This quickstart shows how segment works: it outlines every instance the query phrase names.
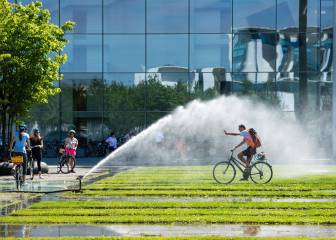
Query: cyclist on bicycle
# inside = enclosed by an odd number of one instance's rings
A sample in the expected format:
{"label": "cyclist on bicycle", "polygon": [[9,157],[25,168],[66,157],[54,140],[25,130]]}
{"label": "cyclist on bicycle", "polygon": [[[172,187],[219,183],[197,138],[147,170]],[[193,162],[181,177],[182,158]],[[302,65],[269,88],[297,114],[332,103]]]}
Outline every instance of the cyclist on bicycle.
{"label": "cyclist on bicycle", "polygon": [[236,150],[236,149],[245,144],[249,147],[242,151],[238,154],[238,158],[244,163],[245,163],[246,167],[243,178],[240,180],[248,180],[249,173],[250,169],[250,163],[253,155],[256,154],[256,148],[258,147],[256,143],[252,138],[257,136],[259,143],[260,141],[257,135],[253,136],[251,135],[250,131],[246,130],[246,129],[245,125],[241,124],[240,124],[238,128],[239,129],[239,133],[230,133],[225,130],[224,131],[225,135],[238,136],[242,136],[244,140],[231,150],[233,151]]}
{"label": "cyclist on bicycle", "polygon": [[69,133],[68,137],[65,140],[65,156],[69,157],[68,156],[70,155],[71,156],[69,159],[69,165],[71,169],[70,172],[75,173],[74,169],[75,167],[75,162],[76,150],[78,146],[78,141],[75,137],[76,132],[74,130],[70,130]]}
{"label": "cyclist on bicycle", "polygon": [[30,149],[30,145],[29,136],[26,132],[27,129],[25,125],[20,125],[19,127],[19,131],[15,133],[15,135],[11,137],[10,145],[9,146],[10,150],[12,150],[13,148],[13,152],[14,154],[23,156],[23,161],[22,165],[23,169],[23,181],[24,183],[27,171],[27,149]]}

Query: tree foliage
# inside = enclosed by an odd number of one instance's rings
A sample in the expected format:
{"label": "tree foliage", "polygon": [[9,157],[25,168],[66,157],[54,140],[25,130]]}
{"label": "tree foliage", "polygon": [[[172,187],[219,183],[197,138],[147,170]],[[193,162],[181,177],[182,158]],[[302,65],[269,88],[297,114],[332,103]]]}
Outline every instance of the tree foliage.
{"label": "tree foliage", "polygon": [[67,21],[60,27],[51,23],[51,17],[49,11],[42,8],[41,2],[33,2],[25,6],[21,4],[14,4],[10,3],[6,0],[0,0],[0,101],[2,137],[4,143],[7,136],[6,130],[10,129],[11,124],[26,115],[31,107],[35,104],[47,103],[49,97],[59,93],[60,89],[55,86],[54,81],[59,81],[61,77],[58,73],[60,66],[66,62],[67,57],[65,53],[60,53],[68,42],[65,38],[65,32],[72,30],[74,26],[73,22]]}

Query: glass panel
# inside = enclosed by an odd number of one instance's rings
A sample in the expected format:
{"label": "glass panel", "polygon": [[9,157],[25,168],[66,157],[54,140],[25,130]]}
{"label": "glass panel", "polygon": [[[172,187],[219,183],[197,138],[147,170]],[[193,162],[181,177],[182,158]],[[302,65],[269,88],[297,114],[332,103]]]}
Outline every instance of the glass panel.
{"label": "glass panel", "polygon": [[280,105],[283,111],[294,112],[295,110],[296,105],[298,101],[299,83],[299,81],[298,74],[293,72],[283,72],[281,73],[277,73],[276,81],[277,87],[277,95],[279,99],[280,103]]}
{"label": "glass panel", "polygon": [[76,25],[74,29],[75,33],[102,33],[102,1],[82,0],[61,0],[61,24],[68,20],[76,22]]}
{"label": "glass panel", "polygon": [[105,83],[104,104],[104,110],[107,111],[133,110],[143,110],[145,106],[145,98],[147,90],[146,91],[145,73],[116,73],[114,74],[104,74]]}
{"label": "glass panel", "polygon": [[[44,104],[39,104],[33,105],[33,106],[30,111],[35,112],[43,111],[50,112],[55,112],[59,111],[59,108],[60,94],[55,94],[57,95],[51,96],[48,99],[48,103]],[[54,81],[54,86],[58,88],[60,87],[60,81]]]}
{"label": "glass panel", "polygon": [[145,33],[145,0],[104,0],[104,33]]}
{"label": "glass panel", "polygon": [[204,71],[196,72],[193,76],[191,72],[190,79],[192,88],[191,89],[190,97],[193,99],[197,99],[199,98],[205,100],[213,99],[221,94],[229,94],[231,91],[232,80],[231,79],[231,74],[227,73],[224,68],[213,68],[211,72],[206,72]]}
{"label": "glass panel", "polygon": [[193,33],[231,33],[232,25],[232,9],[231,0],[206,0],[208,1],[200,0],[190,0],[190,21],[191,27],[190,31]]}
{"label": "glass panel", "polygon": [[147,31],[150,33],[188,33],[188,0],[147,0]]}
{"label": "glass panel", "polygon": [[331,29],[333,25],[333,0],[321,0],[321,26],[322,30],[329,29]]}
{"label": "glass panel", "polygon": [[102,35],[66,35],[69,42],[64,51],[67,54],[68,58],[67,62],[61,68],[62,72],[102,72]]}
{"label": "glass panel", "polygon": [[65,139],[69,130],[74,129],[76,132],[76,137],[79,142],[76,157],[83,157],[96,156],[96,151],[94,151],[93,146],[97,145],[97,143],[104,139],[102,132],[102,112],[62,112],[62,129],[61,127],[62,142]]}
{"label": "glass panel", "polygon": [[[300,0],[278,0],[277,13],[277,24],[278,29],[289,31],[298,31],[299,25],[299,8]],[[320,16],[319,12],[320,6],[320,0],[307,0],[307,28],[306,30],[310,32],[318,32],[320,24]]]}
{"label": "glass panel", "polygon": [[99,111],[103,109],[103,101],[104,83],[102,79],[102,75],[98,73],[65,73],[61,85],[62,92],[61,97],[61,101],[62,111],[68,112],[73,111]]}
{"label": "glass panel", "polygon": [[235,31],[239,31],[243,29],[250,28],[255,28],[260,31],[265,29],[270,30],[268,29],[274,30],[276,22],[276,0],[235,0],[233,2],[233,27]]}
{"label": "glass panel", "polygon": [[44,139],[43,157],[57,157],[57,148],[60,144],[60,133],[59,128],[60,118],[60,114],[58,110],[52,111],[40,111],[36,112],[34,111],[30,112],[30,117],[26,120],[27,126],[29,130],[29,134],[32,134],[32,129],[37,128],[40,130],[42,138]]}
{"label": "glass panel", "polygon": [[104,35],[104,72],[138,72],[145,71],[145,35]]}
{"label": "glass panel", "polygon": [[171,66],[181,68],[188,68],[188,35],[147,35],[148,40],[147,41],[147,58],[148,70],[149,72],[156,71],[158,67],[167,66]]}
{"label": "glass panel", "polygon": [[243,34],[235,34],[233,41],[233,71],[238,72],[273,72],[275,69],[275,65],[276,53],[275,49],[276,39],[276,35],[268,33],[245,33]]}
{"label": "glass panel", "polygon": [[145,128],[145,112],[130,112],[104,112],[103,128],[104,136],[108,136],[111,131],[114,131],[116,135],[118,142],[118,146],[124,143],[128,140],[133,136],[137,134]]}
{"label": "glass panel", "polygon": [[319,71],[320,69],[321,54],[320,49],[320,35],[319,33],[315,34],[311,33],[307,33],[306,35],[307,47],[307,71]]}
{"label": "glass panel", "polygon": [[195,69],[203,71],[212,71],[212,67],[213,68],[223,67],[225,71],[230,72],[231,70],[231,47],[232,35],[220,34],[211,34],[207,35],[203,34],[199,34],[197,35],[191,35],[190,44],[190,65],[191,69]]}
{"label": "glass panel", "polygon": [[158,111],[168,111],[172,110],[178,106],[186,104],[190,99],[189,93],[191,87],[189,83],[189,72],[174,72],[176,73],[168,72],[157,72],[147,74],[147,89],[148,93],[147,100],[147,110]]}

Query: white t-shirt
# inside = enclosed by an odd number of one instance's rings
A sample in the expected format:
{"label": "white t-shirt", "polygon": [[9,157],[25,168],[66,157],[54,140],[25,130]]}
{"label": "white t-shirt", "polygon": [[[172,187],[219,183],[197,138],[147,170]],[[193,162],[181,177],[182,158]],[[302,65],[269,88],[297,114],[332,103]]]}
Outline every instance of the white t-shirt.
{"label": "white t-shirt", "polygon": [[78,145],[78,141],[75,137],[73,138],[67,137],[65,140],[65,144],[67,148],[73,149],[76,150]]}

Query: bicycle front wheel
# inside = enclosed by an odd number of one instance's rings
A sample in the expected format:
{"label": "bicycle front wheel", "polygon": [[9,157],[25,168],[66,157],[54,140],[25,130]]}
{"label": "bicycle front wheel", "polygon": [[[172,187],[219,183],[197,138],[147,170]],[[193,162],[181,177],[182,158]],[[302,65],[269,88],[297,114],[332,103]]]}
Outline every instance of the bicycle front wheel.
{"label": "bicycle front wheel", "polygon": [[66,159],[62,160],[62,161],[59,166],[60,170],[60,173],[61,171],[64,175],[65,174],[69,173],[70,168],[69,165],[69,159]]}
{"label": "bicycle front wheel", "polygon": [[272,168],[271,165],[265,162],[256,162],[251,166],[251,170],[250,177],[253,182],[259,184],[265,184],[271,181],[273,174]]}
{"label": "bicycle front wheel", "polygon": [[224,161],[225,162],[220,162],[215,165],[213,169],[213,178],[219,183],[223,184],[227,184],[231,183],[234,179],[236,174],[236,170],[235,168],[230,162]]}

